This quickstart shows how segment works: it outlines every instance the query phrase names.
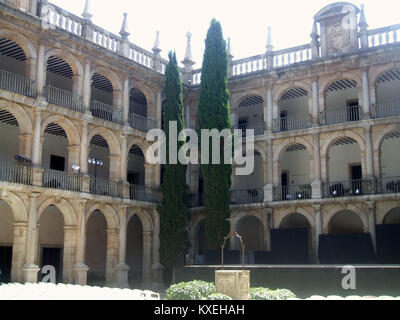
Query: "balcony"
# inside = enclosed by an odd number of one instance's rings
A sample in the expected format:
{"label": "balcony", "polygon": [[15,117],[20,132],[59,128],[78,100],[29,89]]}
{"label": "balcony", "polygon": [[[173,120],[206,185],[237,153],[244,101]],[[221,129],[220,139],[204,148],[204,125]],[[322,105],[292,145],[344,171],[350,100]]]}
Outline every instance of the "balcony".
{"label": "balcony", "polygon": [[387,103],[373,104],[372,107],[372,118],[381,118],[393,116],[399,116],[400,114],[400,102],[390,102],[392,103]]}
{"label": "balcony", "polygon": [[32,167],[28,166],[18,165],[13,163],[5,162],[0,162],[0,181],[10,182],[15,183],[28,185],[32,185],[33,176],[32,173]]}
{"label": "balcony", "polygon": [[29,79],[21,75],[3,70],[0,70],[0,88],[6,90],[30,97],[36,97],[36,90],[35,81]]}
{"label": "balcony", "polygon": [[133,128],[146,132],[152,129],[157,128],[157,121],[150,119],[147,118],[134,113],[130,113],[128,121],[129,121],[129,125]]}
{"label": "balcony", "polygon": [[93,116],[98,118],[112,122],[119,124],[123,124],[122,113],[117,111],[114,111],[114,107],[111,105],[105,104],[101,102],[97,101],[91,101],[90,109],[92,113]]}
{"label": "balcony", "polygon": [[350,122],[357,121],[361,120],[362,116],[362,108],[359,106],[352,106],[354,107],[349,107],[341,109],[329,110],[324,111],[320,113],[320,121],[321,125],[329,125]]}
{"label": "balcony", "polygon": [[360,196],[368,194],[376,194],[376,180],[367,180],[361,179],[359,180],[351,180],[343,181],[329,182],[323,185],[323,196],[326,198],[352,197],[356,196]]}
{"label": "balcony", "polygon": [[90,193],[105,196],[115,197],[119,197],[121,198],[123,197],[122,186],[120,183],[94,177],[91,177],[90,182]]}
{"label": "balcony", "polygon": [[245,190],[232,190],[230,193],[230,203],[234,205],[235,204],[246,204],[259,203],[263,203],[264,199],[264,193],[263,189],[249,189]]}
{"label": "balcony", "polygon": [[72,92],[51,86],[46,86],[44,89],[44,94],[48,102],[60,106],[65,107],[74,111],[84,112],[84,109],[82,97],[74,94]]}
{"label": "balcony", "polygon": [[82,190],[82,180],[80,175],[59,171],[49,169],[45,169],[43,173],[42,179],[42,183],[43,187],[70,191],[81,192]]}
{"label": "balcony", "polygon": [[378,192],[385,194],[396,193],[400,193],[400,178],[399,176],[397,177],[381,177],[378,181],[377,188]]}
{"label": "balcony", "polygon": [[254,130],[254,134],[255,136],[264,134],[265,127],[265,123],[263,122],[258,122],[256,123],[245,123],[237,125],[234,126],[234,129],[243,131],[242,132],[242,137],[245,137],[246,135],[246,130]]}
{"label": "balcony", "polygon": [[162,203],[162,195],[160,190],[146,187],[145,186],[137,185],[130,185],[130,199],[133,200],[150,202],[157,203]]}
{"label": "balcony", "polygon": [[299,130],[309,128],[313,125],[312,124],[311,115],[307,114],[308,115],[297,115],[279,118],[280,119],[275,119],[273,123],[273,132],[281,132]]}
{"label": "balcony", "polygon": [[312,198],[312,188],[310,184],[301,184],[297,185],[292,185],[288,186],[276,187],[274,189],[274,193],[273,197],[274,201],[297,201],[301,200],[310,199]]}

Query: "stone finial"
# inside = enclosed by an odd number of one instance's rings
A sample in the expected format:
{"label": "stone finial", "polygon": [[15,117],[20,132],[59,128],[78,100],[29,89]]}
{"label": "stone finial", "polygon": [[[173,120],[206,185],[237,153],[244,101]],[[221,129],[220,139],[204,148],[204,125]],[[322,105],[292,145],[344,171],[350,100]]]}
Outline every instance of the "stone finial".
{"label": "stone finial", "polygon": [[272,40],[272,35],[271,28],[269,25],[268,29],[267,42],[267,46],[266,44],[267,51],[273,51]]}
{"label": "stone finial", "polygon": [[162,51],[160,47],[160,31],[157,30],[156,32],[156,36],[154,44],[152,50],[156,55],[160,53]]}
{"label": "stone finial", "polygon": [[127,18],[127,14],[125,11],[122,25],[121,30],[119,33],[123,39],[127,39],[129,36],[130,35],[128,27]]}
{"label": "stone finial", "polygon": [[83,18],[89,21],[91,21],[91,19],[93,16],[91,12],[90,0],[86,0],[85,3],[84,10],[82,14]]}
{"label": "stone finial", "polygon": [[230,59],[234,57],[233,56],[231,53],[231,39],[229,36],[227,39],[227,52]]}
{"label": "stone finial", "polygon": [[183,59],[182,63],[186,66],[184,67],[188,66],[190,67],[195,64],[192,57],[191,40],[192,35],[189,31],[186,35],[187,39],[187,45],[185,55],[184,61]]}
{"label": "stone finial", "polygon": [[360,17],[359,26],[361,30],[366,30],[368,28],[368,24],[367,24],[365,15],[364,4],[361,4],[361,10]]}

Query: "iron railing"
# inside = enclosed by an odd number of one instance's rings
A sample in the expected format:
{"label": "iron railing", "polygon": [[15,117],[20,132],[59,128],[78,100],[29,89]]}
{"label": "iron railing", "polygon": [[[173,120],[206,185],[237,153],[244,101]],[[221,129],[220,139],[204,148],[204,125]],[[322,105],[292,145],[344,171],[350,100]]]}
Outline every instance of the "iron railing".
{"label": "iron railing", "polygon": [[380,193],[384,194],[391,193],[400,193],[400,176],[396,176],[398,177],[382,177],[378,179],[377,187],[377,191]]}
{"label": "iron railing", "polygon": [[130,185],[130,199],[133,200],[151,202],[157,203],[161,203],[162,201],[162,195],[160,190],[152,188],[150,188],[140,185]]}
{"label": "iron railing", "polygon": [[321,112],[320,116],[321,124],[323,125],[327,125],[357,121],[361,120],[362,116],[362,108],[359,106],[351,106],[353,107],[341,108],[343,109],[327,110]]}
{"label": "iron railing", "polygon": [[49,85],[44,88],[44,93],[47,100],[50,103],[68,108],[69,109],[80,112],[84,112],[84,109],[82,97],[78,95],[76,95],[69,91],[54,87]]}
{"label": "iron railing", "polygon": [[146,132],[152,129],[157,128],[157,121],[150,119],[147,118],[134,113],[130,113],[129,115],[129,119],[128,120],[131,127]]}
{"label": "iron railing", "polygon": [[30,97],[36,97],[36,88],[35,81],[29,79],[21,75],[4,70],[0,70],[0,88],[3,89]]}
{"label": "iron railing", "polygon": [[49,169],[45,169],[43,173],[42,179],[42,183],[43,187],[49,188],[80,192],[82,191],[82,180],[80,175],[54,170]]}
{"label": "iron railing", "polygon": [[242,136],[245,137],[246,135],[246,130],[254,130],[254,134],[255,136],[259,135],[263,135],[265,130],[265,123],[260,121],[261,122],[251,123],[247,123],[239,124],[234,126],[234,129],[243,131],[242,132]]}
{"label": "iron railing", "polygon": [[395,101],[397,102],[383,103],[373,104],[372,107],[372,118],[380,118],[400,115],[400,101]]}
{"label": "iron railing", "polygon": [[310,184],[301,184],[297,185],[293,185],[277,187],[274,188],[274,193],[273,197],[274,201],[290,201],[310,199],[312,198],[312,188]]}
{"label": "iron railing", "polygon": [[374,179],[370,180],[358,179],[360,180],[356,180],[338,181],[325,183],[323,186],[323,196],[326,198],[349,197],[376,193],[376,182]]}
{"label": "iron railing", "polygon": [[312,126],[312,122],[311,115],[307,114],[305,115],[297,115],[279,118],[280,119],[275,119],[273,125],[273,131],[276,132],[292,131],[297,130],[309,128]]}
{"label": "iron railing", "polygon": [[32,167],[28,166],[19,165],[12,163],[0,161],[0,181],[3,181],[16,183],[28,185],[32,185],[33,176],[32,173]]}
{"label": "iron railing", "polygon": [[122,112],[116,111],[114,111],[114,107],[111,105],[106,104],[98,101],[92,100],[90,108],[93,116],[101,119],[116,123],[121,124],[123,123],[122,114]]}
{"label": "iron railing", "polygon": [[90,193],[99,195],[115,197],[119,197],[121,198],[123,197],[122,186],[120,183],[103,179],[95,177],[91,177],[90,182]]}
{"label": "iron railing", "polygon": [[230,203],[233,204],[245,204],[258,203],[262,203],[264,200],[264,193],[263,189],[247,189],[245,190],[234,190],[230,191]]}

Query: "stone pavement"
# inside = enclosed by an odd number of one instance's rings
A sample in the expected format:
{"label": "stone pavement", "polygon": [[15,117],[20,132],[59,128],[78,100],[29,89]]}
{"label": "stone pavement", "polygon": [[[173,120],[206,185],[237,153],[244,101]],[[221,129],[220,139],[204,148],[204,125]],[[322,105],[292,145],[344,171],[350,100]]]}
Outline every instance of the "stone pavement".
{"label": "stone pavement", "polygon": [[64,284],[57,284],[57,285],[45,283],[29,284],[22,284],[15,283],[11,284],[5,284],[0,286],[0,300],[160,300],[160,295],[154,292],[148,291],[113,288],[105,288]]}

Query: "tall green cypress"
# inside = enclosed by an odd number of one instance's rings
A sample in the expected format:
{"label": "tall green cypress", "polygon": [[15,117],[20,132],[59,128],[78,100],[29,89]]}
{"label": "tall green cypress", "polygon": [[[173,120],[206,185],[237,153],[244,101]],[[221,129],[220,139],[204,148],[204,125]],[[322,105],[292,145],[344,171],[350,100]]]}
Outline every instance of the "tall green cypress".
{"label": "tall green cypress", "polygon": [[[221,131],[224,129],[231,129],[230,112],[229,100],[230,96],[227,85],[228,73],[228,56],[226,48],[226,43],[223,38],[222,29],[219,22],[213,19],[207,34],[202,69],[199,106],[199,129],[217,129]],[[204,183],[205,208],[206,212],[206,234],[209,248],[219,248],[230,229],[230,224],[227,220],[230,216],[229,210],[232,167],[230,164],[224,164],[223,154],[223,149],[221,145],[221,164],[217,165],[213,165],[211,161],[208,165],[202,163],[201,167]],[[210,151],[210,160],[212,154]]]}
{"label": "tall green cypress", "polygon": [[[161,186],[163,197],[163,203],[157,207],[160,214],[160,261],[167,270],[173,270],[184,253],[187,236],[186,228],[188,223],[189,214],[187,209],[188,189],[186,185],[186,166],[179,164],[165,164],[164,169],[163,182]],[[169,52],[169,62],[166,68],[166,72],[164,112],[163,119],[165,124],[164,129],[167,141],[167,162],[169,162],[169,125],[170,121],[176,121],[178,133],[184,129],[184,116],[182,94],[182,84],[177,64],[176,53]],[[178,142],[178,151],[184,143]]]}

